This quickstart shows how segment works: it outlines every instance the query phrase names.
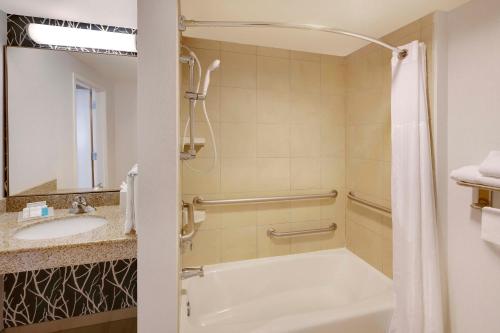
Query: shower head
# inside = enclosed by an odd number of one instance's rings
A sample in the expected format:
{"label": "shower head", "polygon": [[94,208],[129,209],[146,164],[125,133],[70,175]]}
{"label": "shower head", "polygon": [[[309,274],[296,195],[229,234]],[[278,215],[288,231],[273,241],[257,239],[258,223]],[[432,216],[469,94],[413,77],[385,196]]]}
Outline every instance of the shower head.
{"label": "shower head", "polygon": [[208,71],[210,72],[216,70],[220,65],[220,61],[221,60],[217,59],[215,60],[211,63],[207,69],[207,73]]}
{"label": "shower head", "polygon": [[208,94],[207,93],[210,82],[210,78],[211,72],[217,69],[220,65],[220,61],[219,59],[215,59],[208,67],[205,76],[202,93],[204,95]]}

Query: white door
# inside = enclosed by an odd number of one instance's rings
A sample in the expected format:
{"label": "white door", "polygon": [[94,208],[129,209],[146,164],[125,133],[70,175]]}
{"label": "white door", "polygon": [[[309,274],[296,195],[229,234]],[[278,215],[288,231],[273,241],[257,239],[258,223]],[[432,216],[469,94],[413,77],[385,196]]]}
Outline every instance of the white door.
{"label": "white door", "polygon": [[75,88],[75,102],[76,124],[76,134],[77,178],[77,188],[93,188],[93,173],[92,150],[93,143],[92,142],[92,90],[86,87],[77,84]]}
{"label": "white door", "polygon": [[92,111],[93,117],[92,116],[93,136],[93,152],[94,174],[94,186],[104,187],[108,186],[107,161],[107,135],[106,104],[106,92],[93,90],[93,107]]}

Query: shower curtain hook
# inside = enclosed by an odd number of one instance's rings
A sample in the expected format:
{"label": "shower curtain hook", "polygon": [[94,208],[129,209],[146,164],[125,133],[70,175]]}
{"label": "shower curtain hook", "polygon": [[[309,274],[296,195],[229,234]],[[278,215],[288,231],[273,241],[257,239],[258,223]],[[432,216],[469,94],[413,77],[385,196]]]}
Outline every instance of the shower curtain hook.
{"label": "shower curtain hook", "polygon": [[186,30],[186,26],[184,22],[185,22],[185,16],[181,15],[180,14],[178,21],[178,30],[182,32]]}
{"label": "shower curtain hook", "polygon": [[404,50],[400,50],[398,54],[398,59],[401,60],[405,59],[408,55],[408,50],[406,49],[402,49]]}

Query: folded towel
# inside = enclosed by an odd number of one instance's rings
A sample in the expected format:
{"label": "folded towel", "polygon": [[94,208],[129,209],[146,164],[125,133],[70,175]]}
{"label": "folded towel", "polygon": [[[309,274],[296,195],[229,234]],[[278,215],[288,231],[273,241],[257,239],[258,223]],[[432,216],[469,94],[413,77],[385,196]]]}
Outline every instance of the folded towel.
{"label": "folded towel", "polygon": [[500,151],[491,151],[488,156],[482,163],[479,167],[479,172],[484,176],[491,177],[500,178]]}
{"label": "folded towel", "polygon": [[133,205],[134,214],[133,227],[136,232],[138,232],[138,186],[139,178],[137,173],[134,177],[134,196],[133,201],[134,207]]}
{"label": "folded towel", "polygon": [[457,181],[463,181],[471,183],[475,183],[480,175],[478,171],[478,166],[472,165],[470,166],[465,166],[458,169],[452,171],[450,175],[451,178]]}
{"label": "folded towel", "polygon": [[461,181],[489,186],[500,187],[500,178],[488,177],[482,175],[479,171],[479,166],[473,165],[469,166],[466,166],[452,171],[450,175],[451,178],[457,181]]}
{"label": "folded towel", "polygon": [[127,191],[125,213],[125,218],[124,231],[126,234],[130,233],[133,228],[137,231],[137,217],[136,219],[137,211],[137,196],[138,172],[138,166],[136,163],[129,172],[127,176]]}
{"label": "folded towel", "polygon": [[127,186],[126,182],[122,182],[121,186],[120,187],[120,212],[124,214],[126,214],[127,198]]}
{"label": "folded towel", "polygon": [[482,208],[481,234],[481,238],[486,241],[499,245],[500,245],[500,209],[493,208],[489,207]]}

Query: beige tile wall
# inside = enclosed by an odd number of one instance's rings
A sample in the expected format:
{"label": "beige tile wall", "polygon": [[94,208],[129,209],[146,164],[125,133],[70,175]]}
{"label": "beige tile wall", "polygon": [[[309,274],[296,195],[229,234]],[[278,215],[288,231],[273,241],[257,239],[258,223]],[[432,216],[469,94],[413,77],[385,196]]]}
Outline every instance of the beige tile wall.
{"label": "beige tile wall", "polygon": [[[344,58],[196,39],[184,39],[184,43],[193,48],[205,68],[213,59],[220,58],[221,68],[214,72],[207,102],[208,112],[214,128],[218,149],[217,164],[211,172],[201,174],[193,171],[184,163],[182,181],[184,200],[191,200],[196,194],[206,198],[232,198],[253,196],[327,192],[333,189],[339,190],[339,198],[332,200],[219,207],[207,208],[207,221],[200,225],[191,250],[185,248],[182,265],[196,265],[295,253],[345,246],[345,65]],[[269,239],[265,233],[271,227],[281,231],[328,226],[333,220],[339,227],[335,234],[276,240]],[[210,143],[201,152],[198,159],[188,163],[193,167],[205,170],[210,169],[214,152]],[[199,134],[209,139],[207,126],[202,121],[201,107],[197,109],[196,127]],[[183,100],[182,119],[186,120],[188,104]],[[184,78],[182,92],[188,84]],[[184,66],[183,78],[187,77]]]}
{"label": "beige tile wall", "polygon": [[[197,265],[310,251],[345,246],[388,276],[392,276],[392,230],[390,218],[354,203],[345,203],[346,189],[352,190],[359,196],[390,207],[391,148],[390,125],[390,89],[391,85],[390,52],[377,46],[369,45],[344,58],[196,39],[184,39],[184,43],[193,48],[200,58],[204,68],[214,59],[221,58],[221,68],[214,73],[207,102],[208,112],[214,127],[219,152],[216,167],[207,174],[195,173],[184,164],[182,180],[184,200],[192,200],[193,196],[200,195],[207,199],[322,192],[337,188],[340,196],[333,202],[323,201],[209,208],[207,221],[200,225],[191,250],[185,249],[183,256],[183,265]],[[389,43],[401,45],[416,39],[426,42],[428,48],[428,74],[431,79],[433,15],[429,15],[394,32],[383,38]],[[317,236],[280,240],[269,240],[265,231],[271,227],[284,231],[326,226],[334,220],[340,227],[333,236]],[[191,164],[195,168],[208,169],[212,163],[214,149],[209,144]],[[196,123],[198,133],[208,139],[208,131],[199,108]],[[182,107],[182,120],[186,120],[188,104],[184,101]],[[432,80],[429,80],[430,101],[432,99]],[[188,85],[184,79],[181,91]],[[183,79],[187,77],[184,67]]]}
{"label": "beige tile wall", "polygon": [[[391,199],[391,127],[390,123],[391,55],[389,50],[370,45],[353,53],[346,58],[347,73],[346,77],[347,87],[346,101],[347,121],[347,187],[361,197],[389,207]],[[392,274],[392,230],[390,218],[353,202],[347,204],[347,247],[375,267],[391,277]],[[428,69],[432,68],[432,44],[433,16],[429,15],[386,36],[384,40],[394,45],[403,45],[414,40],[426,42],[428,49]],[[432,77],[432,71],[428,70],[429,76]]]}

